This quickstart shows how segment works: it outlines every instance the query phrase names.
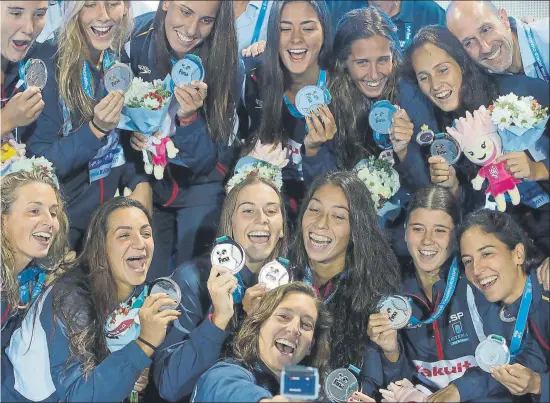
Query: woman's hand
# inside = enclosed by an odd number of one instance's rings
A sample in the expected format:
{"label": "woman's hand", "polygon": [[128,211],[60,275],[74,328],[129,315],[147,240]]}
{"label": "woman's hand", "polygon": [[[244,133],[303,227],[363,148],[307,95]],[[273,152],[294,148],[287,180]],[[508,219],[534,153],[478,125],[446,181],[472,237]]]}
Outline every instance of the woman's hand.
{"label": "woman's hand", "polygon": [[267,162],[282,169],[288,164],[289,160],[288,151],[286,147],[283,147],[281,143],[273,144],[264,144],[259,140],[258,140],[253,150],[248,155],[259,160],[262,160]]}
{"label": "woman's hand", "polygon": [[263,53],[265,50],[266,46],[266,42],[265,40],[261,40],[259,41],[254,43],[248,47],[242,50],[242,57],[256,57]]}
{"label": "woman's hand", "polygon": [[141,392],[142,391],[147,387],[149,378],[149,367],[148,367],[143,370],[143,371],[136,382],[134,386],[133,390],[137,392]]}
{"label": "woman's hand", "polygon": [[458,188],[459,184],[454,167],[446,162],[442,157],[437,156],[433,156],[428,159],[429,164],[430,178],[432,182],[438,185],[449,189],[452,191],[454,191]]}
{"label": "woman's hand", "polygon": [[198,81],[194,81],[188,85],[184,85],[180,87],[176,87],[174,92],[176,99],[180,106],[177,115],[182,119],[187,120],[191,118],[197,110],[204,105],[204,100],[206,99],[208,87],[206,83]]}
{"label": "woman's hand", "polygon": [[212,322],[220,329],[225,330],[234,313],[234,303],[232,295],[233,291],[237,288],[238,283],[236,277],[226,268],[214,265],[211,269],[207,285],[214,310],[213,311]]}
{"label": "woman's hand", "polygon": [[16,94],[10,99],[1,111],[2,129],[2,137],[18,127],[27,126],[36,120],[44,108],[45,106],[40,89],[37,87],[29,87],[24,91]]}
{"label": "woman's hand", "polygon": [[491,374],[494,378],[509,390],[513,395],[536,394],[541,394],[541,379],[539,374],[526,367],[516,363],[511,365],[502,365],[492,369]]}
{"label": "woman's hand", "polygon": [[242,303],[243,308],[246,314],[249,315],[256,304],[258,304],[265,295],[267,291],[266,286],[263,284],[259,283],[247,289],[244,296]]}
{"label": "woman's hand", "polygon": [[379,346],[388,360],[395,362],[399,359],[399,347],[397,339],[397,330],[391,328],[391,322],[385,313],[374,313],[369,316],[367,331],[367,334],[372,342]]}
{"label": "woman's hand", "polygon": [[392,143],[394,152],[396,153],[400,161],[403,161],[406,157],[408,145],[414,133],[414,126],[405,109],[400,109],[392,116],[392,125],[389,134],[390,139]]}
{"label": "woman's hand", "polygon": [[550,258],[547,257],[543,262],[537,269],[537,278],[540,284],[542,284],[545,291],[549,291],[550,289]]}
{"label": "woman's hand", "polygon": [[[116,128],[119,122],[122,109],[124,105],[124,95],[119,91],[113,91],[103,98],[94,108],[94,115],[92,119],[93,123],[103,131],[108,132]],[[90,126],[95,135],[99,138],[102,138],[107,134],[97,131],[91,123]]]}
{"label": "woman's hand", "polygon": [[308,133],[304,140],[304,144],[306,149],[306,156],[315,156],[322,144],[326,143],[328,141],[333,139],[337,131],[337,128],[334,117],[327,105],[323,105],[314,110],[312,110],[309,116],[306,116],[306,124],[308,129]]}
{"label": "woman's hand", "polygon": [[[163,293],[152,294],[145,299],[143,306],[139,309],[140,331],[140,337],[157,348],[164,340],[166,336],[167,327],[170,322],[177,320],[182,313],[174,309],[168,309],[159,311],[162,306],[172,306],[176,307],[176,302]],[[145,344],[138,340],[138,344],[148,356],[152,355],[153,350]]]}

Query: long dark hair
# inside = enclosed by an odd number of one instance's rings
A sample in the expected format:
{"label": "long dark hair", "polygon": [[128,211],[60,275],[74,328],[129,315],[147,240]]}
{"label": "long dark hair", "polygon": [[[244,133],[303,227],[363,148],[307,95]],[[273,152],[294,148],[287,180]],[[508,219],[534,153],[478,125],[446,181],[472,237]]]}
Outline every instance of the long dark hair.
{"label": "long dark hair", "polygon": [[124,197],[116,197],[101,205],[92,216],[86,235],[83,251],[67,274],[59,279],[53,291],[53,306],[54,316],[63,322],[69,343],[71,356],[79,360],[86,375],[108,355],[104,328],[107,314],[116,309],[119,305],[117,287],[113,274],[108,263],[106,237],[108,230],[108,220],[112,213],[120,209],[129,208],[137,208],[145,214],[150,224],[152,219],[143,205],[137,201]]}
{"label": "long dark hair", "polygon": [[334,324],[331,330],[331,367],[340,367],[355,363],[361,368],[366,340],[368,317],[376,310],[376,306],[381,297],[398,291],[400,282],[399,266],[397,259],[388,242],[378,226],[376,211],[369,190],[355,174],[350,172],[333,172],[318,177],[313,183],[301,207],[291,253],[292,271],[296,279],[304,278],[305,267],[310,263],[302,236],[302,219],[315,192],[323,186],[328,185],[338,186],[344,193],[349,205],[350,237],[346,258],[344,276],[339,285],[334,297],[328,304],[334,319]]}
{"label": "long dark hair", "polygon": [[525,249],[525,260],[522,266],[524,273],[529,274],[532,270],[536,269],[543,259],[543,255],[536,247],[532,239],[528,236],[523,228],[509,214],[497,211],[487,209],[483,209],[471,213],[467,215],[458,230],[458,239],[460,240],[467,230],[477,226],[485,233],[494,235],[500,241],[506,245],[509,250],[513,250],[518,244],[523,244]]}
{"label": "long dark hair", "polygon": [[[273,3],[270,13],[267,31],[267,41],[261,78],[261,97],[263,101],[262,115],[259,132],[259,137],[263,143],[286,143],[289,137],[282,124],[283,116],[283,96],[289,81],[285,68],[280,59],[279,53],[280,41],[280,24],[283,7],[287,4],[298,0],[280,0]],[[323,45],[320,52],[318,63],[321,68],[326,68],[332,41],[329,9],[324,0],[309,0],[307,1],[316,12],[323,30]]]}
{"label": "long dark hair", "polygon": [[[205,70],[205,82],[208,86],[208,95],[205,100],[204,107],[205,119],[209,134],[212,139],[227,142],[233,132],[235,109],[240,98],[240,93],[235,93],[240,61],[238,54],[238,50],[233,2],[227,1],[221,1],[220,8],[216,17],[213,28],[210,34],[200,45],[193,49],[192,53],[198,55],[202,60]],[[156,52],[156,63],[163,77],[171,72],[171,63],[172,51],[165,33],[165,20],[167,12],[162,9],[162,1],[160,1],[153,23],[154,37]]]}
{"label": "long dark hair", "polygon": [[494,79],[484,72],[469,56],[465,51],[457,38],[445,27],[433,25],[429,25],[421,29],[415,36],[412,42],[406,50],[402,70],[403,76],[412,83],[417,84],[417,80],[412,60],[416,50],[427,44],[431,44],[445,51],[454,59],[461,69],[462,75],[462,84],[460,92],[460,107],[444,118],[445,113],[438,108],[434,108],[441,129],[445,129],[445,125],[451,126],[449,120],[465,116],[466,111],[472,112],[483,105],[488,107],[498,95],[497,85]]}
{"label": "long dark hair", "polygon": [[385,88],[379,98],[387,100],[395,104],[399,96],[398,85],[398,72],[401,62],[401,51],[394,24],[388,16],[375,7],[349,11],[339,22],[335,36],[332,51],[332,63],[330,69],[330,82],[328,87],[335,101],[331,104],[338,127],[338,131],[335,137],[336,147],[340,168],[345,169],[351,169],[362,158],[368,155],[376,155],[378,149],[373,141],[368,121],[368,115],[372,104],[376,101],[364,96],[354,83],[347,68],[347,62],[353,43],[362,39],[368,39],[378,35],[387,39],[391,42],[392,64],[392,72],[388,78]]}

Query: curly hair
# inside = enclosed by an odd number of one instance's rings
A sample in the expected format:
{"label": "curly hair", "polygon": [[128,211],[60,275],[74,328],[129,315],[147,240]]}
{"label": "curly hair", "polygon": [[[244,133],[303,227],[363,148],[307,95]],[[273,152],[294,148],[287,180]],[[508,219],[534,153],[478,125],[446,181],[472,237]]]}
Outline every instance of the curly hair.
{"label": "curly hair", "polygon": [[304,359],[301,364],[308,365],[323,369],[327,366],[329,358],[330,350],[328,337],[331,323],[331,318],[328,311],[321,301],[318,300],[314,289],[310,286],[302,282],[292,282],[276,288],[268,292],[251,314],[247,316],[240,330],[234,339],[233,348],[233,352],[235,357],[251,368],[260,357],[259,350],[259,343],[260,331],[264,324],[273,314],[276,309],[286,296],[292,293],[296,293],[308,295],[314,299],[317,310],[318,316],[315,326],[314,335],[315,342],[311,351],[311,354]]}
{"label": "curly hair", "polygon": [[321,187],[331,185],[339,187],[345,195],[349,206],[350,240],[346,254],[344,275],[339,284],[334,297],[328,305],[334,319],[334,324],[331,330],[331,368],[345,367],[352,363],[360,368],[363,360],[363,354],[367,341],[366,335],[369,315],[375,312],[377,304],[382,296],[397,292],[400,284],[400,271],[397,259],[378,224],[376,212],[369,190],[355,174],[350,172],[333,172],[318,177],[313,183],[301,207],[295,235],[291,247],[291,259],[294,278],[303,280],[306,266],[310,265],[302,234],[302,220],[312,198]]}
{"label": "curly hair", "polygon": [[69,224],[67,216],[64,210],[64,204],[59,190],[49,174],[43,171],[18,171],[2,177],[0,183],[1,191],[1,218],[2,234],[1,257],[1,272],[0,287],[2,294],[2,299],[6,301],[12,311],[18,309],[20,303],[19,285],[15,271],[15,253],[14,246],[7,235],[5,227],[5,219],[10,213],[19,196],[19,188],[34,183],[42,183],[50,186],[55,191],[58,207],[57,219],[59,223],[59,230],[53,237],[52,243],[45,258],[34,260],[39,266],[49,271],[53,278],[63,271],[61,265],[68,243],[67,239],[69,230]]}

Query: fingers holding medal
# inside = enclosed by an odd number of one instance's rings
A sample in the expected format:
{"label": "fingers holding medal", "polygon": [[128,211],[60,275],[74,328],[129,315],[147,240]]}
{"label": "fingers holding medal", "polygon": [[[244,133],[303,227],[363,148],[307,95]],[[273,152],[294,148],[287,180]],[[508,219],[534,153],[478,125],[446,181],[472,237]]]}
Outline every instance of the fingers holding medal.
{"label": "fingers holding medal", "polygon": [[306,149],[306,155],[311,156],[316,154],[320,146],[328,141],[333,139],[337,131],[335,119],[327,105],[323,104],[312,110],[310,114],[305,117],[306,121],[306,125],[308,129],[308,133],[304,141]]}

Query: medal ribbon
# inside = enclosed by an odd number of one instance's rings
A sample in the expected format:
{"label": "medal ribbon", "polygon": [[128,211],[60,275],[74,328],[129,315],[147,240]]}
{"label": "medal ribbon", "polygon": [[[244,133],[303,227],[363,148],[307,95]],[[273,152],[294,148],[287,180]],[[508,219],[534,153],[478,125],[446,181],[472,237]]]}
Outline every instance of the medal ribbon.
{"label": "medal ribbon", "polygon": [[525,284],[521,302],[512,337],[510,348],[511,360],[521,351],[521,344],[522,340],[526,327],[529,311],[532,300],[532,287],[531,278],[527,276],[526,284]]}
{"label": "medal ribbon", "polygon": [[266,13],[268,5],[268,1],[267,0],[263,0],[261,8],[258,17],[253,35],[249,46],[257,42],[258,42],[260,35],[261,30]]}
{"label": "medal ribbon", "polygon": [[[327,98],[327,101],[330,101],[331,97],[330,93],[326,89],[326,70],[320,70],[319,78],[318,79],[317,86],[323,89]],[[288,109],[292,116],[303,119],[305,117],[301,115],[285,94],[284,93],[283,98],[285,103]]]}
{"label": "medal ribbon", "polygon": [[45,286],[46,273],[43,269],[37,268],[28,268],[20,273],[17,277],[18,277],[20,296],[20,303],[24,305],[34,302]]}
{"label": "medal ribbon", "polygon": [[542,77],[544,81],[549,82],[550,78],[548,71],[543,61],[542,56],[538,47],[536,44],[533,32],[531,27],[527,24],[523,24],[526,36],[532,53],[535,60],[536,67],[539,73]]}
{"label": "medal ribbon", "polygon": [[[430,324],[437,320],[443,313],[445,309],[450,301],[454,293],[458,279],[459,270],[456,257],[454,258],[451,266],[449,270],[449,275],[443,297],[441,301],[436,310],[432,316],[426,320],[420,321],[413,316],[411,316],[410,323],[414,325],[420,324],[425,325]],[[408,299],[412,302],[412,301],[411,298]]]}
{"label": "medal ribbon", "polygon": [[314,288],[318,296],[323,302],[324,305],[327,305],[334,297],[337,290],[337,286],[330,292],[332,288],[332,280],[329,281],[325,290],[324,295],[321,295],[319,287],[313,283],[313,277],[311,269],[307,265],[305,271],[305,276],[303,281]]}

